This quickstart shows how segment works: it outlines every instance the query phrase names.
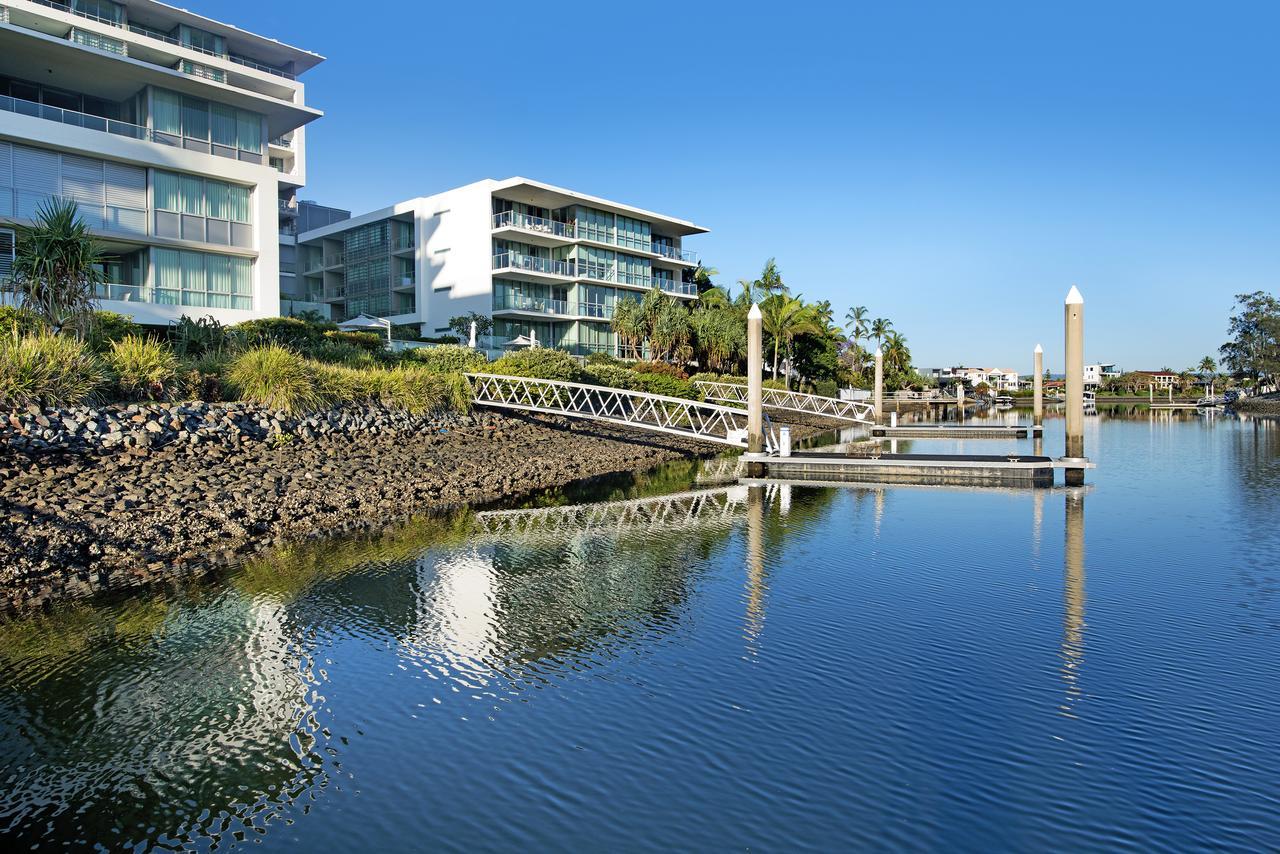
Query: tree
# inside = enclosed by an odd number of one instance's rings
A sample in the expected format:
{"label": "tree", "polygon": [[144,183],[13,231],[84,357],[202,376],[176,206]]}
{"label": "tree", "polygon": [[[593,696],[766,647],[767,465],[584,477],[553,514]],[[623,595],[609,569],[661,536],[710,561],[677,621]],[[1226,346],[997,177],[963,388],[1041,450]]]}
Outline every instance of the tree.
{"label": "tree", "polygon": [[626,296],[616,302],[610,326],[619,339],[624,354],[629,353],[634,358],[639,358],[646,327],[640,304],[632,296]]}
{"label": "tree", "polygon": [[1215,375],[1217,370],[1217,365],[1214,359],[1209,356],[1204,356],[1197,367],[1197,372],[1201,375],[1202,379]]}
{"label": "tree", "polygon": [[868,309],[864,306],[853,306],[846,314],[846,324],[851,338],[855,343],[859,343],[867,336],[868,328]]}
{"label": "tree", "polygon": [[886,372],[904,375],[910,373],[911,363],[911,355],[905,337],[895,331],[889,331],[886,336],[883,355]]}
{"label": "tree", "polygon": [[712,280],[712,277],[720,274],[717,268],[703,266],[700,261],[697,267],[692,274],[692,281],[697,287],[699,294],[711,288],[717,287]]}
{"label": "tree", "polygon": [[17,228],[16,252],[9,287],[18,302],[57,334],[70,330],[81,340],[89,334],[98,286],[105,281],[102,247],[90,233],[87,224],[79,216],[76,202],[67,199],[51,198],[38,207],[33,226]]}
{"label": "tree", "polygon": [[[812,309],[804,303],[802,298],[790,296],[784,293],[777,293],[766,299],[761,305],[763,329],[771,335],[773,342],[773,376],[776,377],[780,347],[784,346],[789,357],[793,356],[793,347],[795,336],[802,333],[820,333],[824,331],[815,318]],[[787,373],[786,382],[789,389],[790,372]]]}
{"label": "tree", "polygon": [[871,324],[870,331],[871,336],[876,338],[878,348],[882,347],[884,339],[893,327],[892,321],[885,318],[876,318]]}
{"label": "tree", "polygon": [[1218,348],[1224,363],[1237,377],[1250,379],[1256,389],[1272,384],[1280,370],[1280,300],[1261,290],[1250,294],[1237,294],[1237,313],[1230,318],[1229,329],[1231,339]]}
{"label": "tree", "polygon": [[466,314],[453,317],[448,321],[448,327],[462,339],[469,340],[471,323],[475,322],[477,336],[489,335],[492,330],[493,322],[491,317],[473,311]]}

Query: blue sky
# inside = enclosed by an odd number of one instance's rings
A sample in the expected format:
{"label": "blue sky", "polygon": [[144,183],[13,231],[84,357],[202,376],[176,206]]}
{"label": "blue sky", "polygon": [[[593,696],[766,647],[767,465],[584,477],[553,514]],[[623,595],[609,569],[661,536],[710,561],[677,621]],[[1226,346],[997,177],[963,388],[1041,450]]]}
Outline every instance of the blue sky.
{"label": "blue sky", "polygon": [[328,113],[310,132],[307,198],[360,211],[484,178],[522,175],[694,220],[713,232],[689,242],[728,284],[752,276],[774,255],[792,291],[888,317],[907,338],[918,365],[989,364],[1029,370],[1032,346],[1043,341],[1050,367],[1061,368],[1061,299],[1077,283],[1087,301],[1087,357],[1132,368],[1188,367],[1221,344],[1235,292],[1280,289],[1280,54],[1274,47],[1280,4],[1032,3],[669,4],[322,2],[294,4],[224,0],[200,11],[325,55],[329,60],[307,74],[308,100]]}

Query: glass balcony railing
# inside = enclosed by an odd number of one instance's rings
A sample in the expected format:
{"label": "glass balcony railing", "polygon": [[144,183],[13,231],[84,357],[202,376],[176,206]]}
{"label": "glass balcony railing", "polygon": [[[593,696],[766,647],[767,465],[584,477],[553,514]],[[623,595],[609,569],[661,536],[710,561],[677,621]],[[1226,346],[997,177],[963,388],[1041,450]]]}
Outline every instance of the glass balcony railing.
{"label": "glass balcony railing", "polygon": [[651,249],[652,252],[667,258],[694,263],[697,263],[697,255],[692,251],[673,246],[654,243]]}
{"label": "glass balcony railing", "polygon": [[531,232],[568,238],[572,237],[572,227],[568,224],[540,217],[525,214],[515,211],[506,211],[493,215],[493,228],[512,227]]}
{"label": "glass balcony railing", "polygon": [[524,271],[569,277],[573,275],[573,262],[563,260],[556,260],[512,252],[493,255],[493,269],[515,269]]}
{"label": "glass balcony railing", "polygon": [[666,292],[684,295],[693,296],[697,296],[697,289],[696,284],[664,279],[655,279],[653,283],[662,290]]}
{"label": "glass balcony railing", "polygon": [[578,313],[580,316],[603,319],[610,319],[613,315],[613,305],[603,303],[589,302],[578,302]]}
{"label": "glass balcony railing", "polygon": [[0,96],[0,110],[34,117],[132,138],[156,142],[167,143],[148,128],[130,123],[41,104],[7,96]]}
{"label": "glass balcony railing", "polygon": [[550,314],[568,315],[568,304],[566,300],[537,297],[515,294],[495,295],[493,310],[514,310]]}

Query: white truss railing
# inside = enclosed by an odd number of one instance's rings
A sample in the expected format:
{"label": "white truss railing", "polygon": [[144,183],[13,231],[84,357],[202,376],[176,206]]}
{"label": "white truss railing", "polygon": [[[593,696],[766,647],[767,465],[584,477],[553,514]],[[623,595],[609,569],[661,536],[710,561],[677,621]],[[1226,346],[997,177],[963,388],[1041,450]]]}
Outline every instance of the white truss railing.
{"label": "white truss railing", "polygon": [[604,421],[742,448],[746,447],[746,411],[722,405],[621,389],[553,380],[471,373],[466,375],[476,404]]}
{"label": "white truss railing", "polygon": [[476,525],[483,536],[504,542],[515,540],[561,539],[567,535],[598,533],[612,534],[630,530],[648,531],[700,527],[731,523],[740,515],[747,490],[741,486],[721,489],[679,493],[651,498],[521,510],[482,511],[475,514]]}
{"label": "white truss railing", "polygon": [[[781,389],[765,387],[762,391],[762,403],[765,407],[815,415],[863,424],[873,424],[873,404],[838,399]],[[704,396],[707,400],[725,404],[746,406],[748,390],[746,384],[740,384],[705,381],[699,381],[695,384],[703,390]]]}

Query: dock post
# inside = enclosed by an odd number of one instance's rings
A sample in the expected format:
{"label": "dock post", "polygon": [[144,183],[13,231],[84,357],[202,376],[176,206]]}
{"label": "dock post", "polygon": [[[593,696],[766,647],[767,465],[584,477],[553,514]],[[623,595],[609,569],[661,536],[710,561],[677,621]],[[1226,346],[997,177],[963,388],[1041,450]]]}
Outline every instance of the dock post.
{"label": "dock post", "polygon": [[874,374],[874,392],[873,396],[874,410],[874,422],[879,425],[883,419],[883,353],[882,348],[878,346],[874,356],[875,361]]}
{"label": "dock post", "polygon": [[[1084,300],[1078,289],[1073,285],[1065,300],[1064,311],[1066,394],[1066,420],[1065,457],[1067,461],[1085,461],[1084,447],[1083,356],[1084,321]],[[1084,468],[1065,468],[1065,483],[1069,486],[1079,486],[1084,484]]]}
{"label": "dock post", "polygon": [[1033,432],[1040,433],[1043,429],[1043,347],[1038,343],[1034,350],[1033,399]]}
{"label": "dock post", "polygon": [[[762,392],[763,355],[762,346],[762,313],[758,305],[753,303],[747,318],[748,360],[747,368],[748,380],[747,423],[748,456],[762,456],[764,451]],[[747,468],[748,475],[754,477],[763,476],[763,464],[756,462],[749,462]]]}
{"label": "dock post", "polygon": [[1168,388],[1168,397],[1169,403],[1173,403],[1173,388],[1172,383]]}
{"label": "dock post", "polygon": [[958,381],[956,385],[957,389],[957,406],[956,421],[963,421],[964,411],[964,386],[962,381]]}

